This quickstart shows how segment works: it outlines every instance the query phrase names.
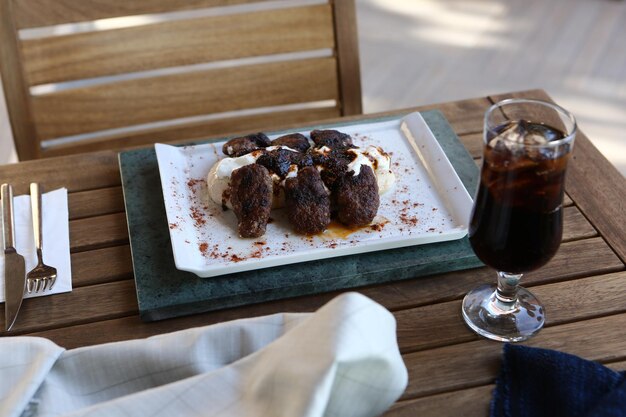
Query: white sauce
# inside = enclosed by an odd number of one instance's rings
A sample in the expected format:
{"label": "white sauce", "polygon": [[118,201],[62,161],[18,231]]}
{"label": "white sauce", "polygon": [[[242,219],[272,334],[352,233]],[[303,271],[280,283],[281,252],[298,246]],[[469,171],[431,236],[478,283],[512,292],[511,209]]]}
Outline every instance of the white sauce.
{"label": "white sauce", "polygon": [[[391,158],[379,148],[374,146],[368,146],[365,150],[357,149],[350,149],[349,151],[355,154],[356,158],[348,165],[348,171],[354,171],[355,176],[360,174],[361,166],[369,166],[374,172],[376,176],[380,196],[391,189],[395,182],[395,176],[390,168],[391,162]],[[372,160],[376,161],[375,165]]]}
{"label": "white sauce", "polygon": [[370,146],[364,151],[368,156],[376,161],[376,169],[374,170],[376,175],[380,196],[391,189],[395,183],[395,176],[391,170],[391,160],[390,156],[382,151],[379,147]]}
{"label": "white sauce", "polygon": [[[232,172],[246,165],[253,164],[265,152],[262,150],[258,150],[232,159],[228,157],[222,159],[213,166],[207,176],[207,184],[210,198],[217,204],[222,205],[223,194],[229,187],[229,183]],[[282,187],[279,187],[280,193],[274,197],[273,208],[278,208],[284,206],[284,197]],[[280,149],[285,149],[295,153],[296,151],[286,146],[271,146],[264,149],[270,151]],[[275,173],[271,176],[275,185],[279,185],[281,179]],[[225,201],[227,207],[233,209],[230,200]]]}
{"label": "white sauce", "polygon": [[331,152],[331,149],[329,147],[325,146],[318,148],[314,148],[313,151],[314,152],[321,154],[326,155]]}
{"label": "white sauce", "polygon": [[298,173],[298,166],[294,164],[292,166],[291,164],[289,168],[285,179],[290,178],[296,178]]}
{"label": "white sauce", "polygon": [[258,151],[255,151],[248,154],[239,157],[233,158],[225,158],[219,161],[215,166],[217,168],[215,173],[217,177],[224,178],[230,178],[233,171],[247,165],[255,163],[258,158],[262,153]]}
{"label": "white sauce", "polygon": [[355,155],[355,159],[348,165],[348,172],[353,171],[353,176],[357,176],[360,174],[361,166],[368,166],[374,170],[372,163],[365,153],[359,149],[350,149],[347,151]]}

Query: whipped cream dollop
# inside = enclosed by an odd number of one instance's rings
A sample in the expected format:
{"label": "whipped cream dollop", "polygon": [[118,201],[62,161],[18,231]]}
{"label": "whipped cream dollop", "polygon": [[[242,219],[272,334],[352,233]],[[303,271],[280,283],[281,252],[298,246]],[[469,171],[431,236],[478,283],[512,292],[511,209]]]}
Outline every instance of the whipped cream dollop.
{"label": "whipped cream dollop", "polygon": [[[214,164],[207,176],[207,182],[210,199],[217,204],[223,205],[231,209],[232,207],[227,191],[229,187],[229,183],[232,172],[246,165],[252,164],[256,163],[257,159],[265,152],[281,149],[285,149],[292,152],[298,152],[286,146],[271,146],[261,150],[257,150],[241,156],[233,158],[226,157]],[[272,174],[272,179],[275,186],[279,186],[274,194],[273,208],[279,208],[284,206],[284,193],[281,186],[283,181],[277,174]],[[291,165],[287,177],[296,177],[298,168],[297,165]]]}
{"label": "whipped cream dollop", "polygon": [[[391,170],[391,157],[379,147],[371,145],[364,149],[357,148],[348,149],[347,152],[354,154],[354,158],[348,166],[348,172],[352,171],[355,176],[359,176],[362,166],[369,166],[373,171],[376,177],[379,190],[379,195],[383,195],[391,189],[395,183],[395,176]],[[315,150],[315,152],[326,154],[331,152],[330,148],[325,146]],[[322,166],[317,168],[322,171]]]}
{"label": "whipped cream dollop", "polygon": [[[257,159],[265,152],[280,149],[284,149],[294,152],[299,152],[286,146],[271,146],[261,150],[257,150],[239,157],[231,158],[226,157],[214,164],[207,176],[207,182],[210,198],[216,203],[232,209],[228,192],[230,177],[233,171],[247,165],[256,163]],[[375,174],[380,196],[389,191],[395,183],[395,176],[391,170],[391,157],[379,147],[369,145],[366,149],[356,148],[347,150],[355,156],[348,166],[348,172],[352,171],[355,176],[359,175],[362,166],[369,166]],[[278,175],[272,174],[275,190],[272,208],[284,207],[284,183],[286,179],[296,177],[298,172],[298,166],[294,164],[290,166],[285,179],[281,179]],[[312,151],[324,154],[331,152],[330,148],[324,146]],[[323,170],[323,166],[317,165],[316,167],[319,171]]]}
{"label": "whipped cream dollop", "polygon": [[363,150],[359,148],[353,149],[349,149],[348,152],[355,154],[355,158],[348,166],[348,171],[353,171],[355,175],[359,175],[362,166],[368,166],[372,169],[376,176],[379,191],[379,195],[382,195],[391,189],[395,182],[395,176],[391,170],[391,157],[379,147],[373,146],[369,146]]}

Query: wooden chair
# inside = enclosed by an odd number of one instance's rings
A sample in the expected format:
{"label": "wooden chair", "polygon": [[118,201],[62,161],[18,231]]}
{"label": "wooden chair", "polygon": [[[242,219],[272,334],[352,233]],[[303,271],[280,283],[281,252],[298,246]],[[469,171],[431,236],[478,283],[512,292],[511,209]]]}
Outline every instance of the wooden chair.
{"label": "wooden chair", "polygon": [[[117,149],[144,145],[156,142],[208,137],[235,132],[252,131],[277,124],[297,124],[328,118],[362,113],[354,0],[305,1],[229,0],[0,0],[0,67],[16,146],[20,160],[103,149]],[[77,22],[96,29],[63,35],[49,34],[51,25],[59,30]],[[112,18],[137,16],[131,27],[125,27],[130,20]],[[100,30],[103,23],[116,23],[116,28]]]}

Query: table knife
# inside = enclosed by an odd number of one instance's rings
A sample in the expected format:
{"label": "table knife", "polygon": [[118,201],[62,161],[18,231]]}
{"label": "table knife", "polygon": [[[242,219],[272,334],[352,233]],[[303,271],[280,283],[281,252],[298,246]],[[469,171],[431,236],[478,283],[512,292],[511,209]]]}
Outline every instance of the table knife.
{"label": "table knife", "polygon": [[14,217],[13,214],[13,193],[11,185],[3,184],[0,188],[2,211],[3,239],[3,244],[5,260],[5,269],[4,273],[5,285],[5,315],[6,331],[10,330],[16,319],[23,300],[26,282],[25,263],[24,257],[18,254],[15,248]]}

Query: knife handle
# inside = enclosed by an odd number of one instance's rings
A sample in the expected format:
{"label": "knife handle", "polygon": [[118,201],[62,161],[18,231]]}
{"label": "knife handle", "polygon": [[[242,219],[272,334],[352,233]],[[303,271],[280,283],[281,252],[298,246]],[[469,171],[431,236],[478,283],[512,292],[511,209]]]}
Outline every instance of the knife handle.
{"label": "knife handle", "polygon": [[13,192],[11,184],[3,184],[0,188],[0,194],[2,201],[2,210],[3,232],[4,249],[11,248],[15,248],[15,241],[13,217]]}
{"label": "knife handle", "polygon": [[41,250],[43,241],[42,236],[42,225],[41,198],[42,200],[40,187],[38,183],[30,183],[30,195],[31,201],[32,217],[34,236],[34,240],[36,249]]}

